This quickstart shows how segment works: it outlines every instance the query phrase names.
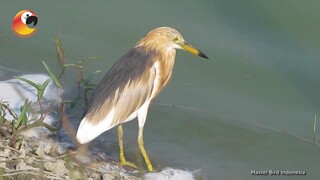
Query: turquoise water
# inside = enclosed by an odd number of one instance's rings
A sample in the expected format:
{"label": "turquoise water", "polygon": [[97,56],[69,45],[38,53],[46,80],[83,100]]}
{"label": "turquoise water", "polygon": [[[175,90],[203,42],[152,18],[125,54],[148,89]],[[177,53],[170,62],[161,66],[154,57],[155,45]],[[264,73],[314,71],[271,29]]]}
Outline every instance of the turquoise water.
{"label": "turquoise water", "polygon": [[[272,177],[268,176],[258,178],[304,179],[317,179],[320,175],[318,165],[320,161],[319,155],[319,147],[282,132],[283,128],[300,137],[312,139],[312,129],[314,114],[319,114],[320,104],[318,93],[320,89],[319,67],[320,47],[319,35],[320,25],[319,1],[282,0],[256,1],[251,0],[237,1],[157,1],[91,1],[45,2],[32,0],[27,2],[13,2],[5,1],[0,3],[0,34],[5,35],[0,40],[0,64],[12,68],[34,73],[45,73],[41,61],[45,60],[52,69],[58,71],[55,48],[52,40],[60,31],[68,62],[73,62],[91,56],[100,57],[99,61],[88,63],[84,72],[89,75],[93,71],[102,70],[102,74],[92,75],[97,83],[114,62],[150,30],[159,26],[171,26],[177,28],[184,36],[186,40],[209,56],[211,60],[205,60],[178,50],[174,75],[170,84],[162,93],[150,109],[145,131],[145,144],[155,165],[159,168],[170,166],[182,169],[186,168],[192,170],[202,169],[203,174],[211,179],[255,179],[259,177],[250,175],[250,170],[307,170],[307,177],[290,176]],[[25,39],[18,38],[11,31],[10,27],[14,14],[23,9],[32,9],[39,17],[38,31],[35,36]],[[93,144],[112,157],[117,158],[115,134],[113,130],[101,136]],[[125,126],[128,155],[132,160],[138,151],[135,141],[138,126],[135,121]],[[70,70],[64,78],[64,86],[67,90],[74,89],[75,78],[71,76],[75,72]],[[76,125],[79,119],[74,119]]]}

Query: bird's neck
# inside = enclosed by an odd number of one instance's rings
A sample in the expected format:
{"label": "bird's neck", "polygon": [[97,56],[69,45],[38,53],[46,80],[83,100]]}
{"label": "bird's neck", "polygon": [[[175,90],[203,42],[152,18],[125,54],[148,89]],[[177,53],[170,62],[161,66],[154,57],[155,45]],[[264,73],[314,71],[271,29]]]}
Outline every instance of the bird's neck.
{"label": "bird's neck", "polygon": [[158,53],[155,59],[154,58],[154,63],[153,67],[154,67],[156,72],[156,76],[155,81],[157,82],[158,86],[155,85],[155,90],[152,95],[152,97],[156,97],[169,82],[171,78],[175,62],[175,56],[176,52],[174,48],[173,50],[167,51],[169,50],[165,50],[161,52],[158,51],[157,54]]}

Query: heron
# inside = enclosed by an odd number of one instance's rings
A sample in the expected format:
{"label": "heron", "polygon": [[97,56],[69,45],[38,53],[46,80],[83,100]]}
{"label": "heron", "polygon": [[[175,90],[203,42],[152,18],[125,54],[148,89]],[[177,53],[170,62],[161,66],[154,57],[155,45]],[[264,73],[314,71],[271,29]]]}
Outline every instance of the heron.
{"label": "heron", "polygon": [[159,27],[152,30],[132,48],[118,60],[114,64],[104,76],[94,91],[93,94],[86,107],[83,118],[78,128],[76,137],[80,144],[84,144],[88,143],[104,132],[116,126],[117,126],[117,131],[119,147],[119,160],[121,165],[136,167],[134,164],[126,160],[124,152],[123,141],[123,131],[122,124],[137,118],[139,127],[137,140],[139,148],[143,157],[148,171],[153,171],[154,169],[144,146],[143,133],[149,106],[153,99],[157,97],[161,91],[165,88],[171,78],[175,62],[176,49],[182,49],[200,57],[208,59],[206,55],[186,42],[181,34],[176,29],[169,27]]}

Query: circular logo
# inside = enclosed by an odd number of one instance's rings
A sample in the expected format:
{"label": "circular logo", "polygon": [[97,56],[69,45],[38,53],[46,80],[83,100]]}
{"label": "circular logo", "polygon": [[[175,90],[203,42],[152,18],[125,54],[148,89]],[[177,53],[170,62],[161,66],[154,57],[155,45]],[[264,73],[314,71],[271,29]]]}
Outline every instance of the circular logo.
{"label": "circular logo", "polygon": [[28,10],[22,10],[16,14],[13,20],[12,26],[12,30],[17,36],[25,38],[25,37],[29,37],[35,34],[38,28],[36,26],[38,22],[38,18],[36,14],[32,11]]}

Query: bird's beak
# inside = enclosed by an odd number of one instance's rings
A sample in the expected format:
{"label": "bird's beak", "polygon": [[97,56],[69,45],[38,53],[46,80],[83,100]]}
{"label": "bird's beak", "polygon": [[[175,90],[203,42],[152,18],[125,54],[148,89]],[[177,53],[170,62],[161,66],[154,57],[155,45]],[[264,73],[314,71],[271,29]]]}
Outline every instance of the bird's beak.
{"label": "bird's beak", "polygon": [[189,44],[186,42],[182,42],[180,45],[182,49],[195,55],[199,56],[203,58],[209,59],[206,55],[199,50],[193,47]]}
{"label": "bird's beak", "polygon": [[37,26],[36,25],[38,21],[38,18],[35,16],[31,16],[26,19],[26,24],[28,25],[32,23],[33,23],[33,26]]}

